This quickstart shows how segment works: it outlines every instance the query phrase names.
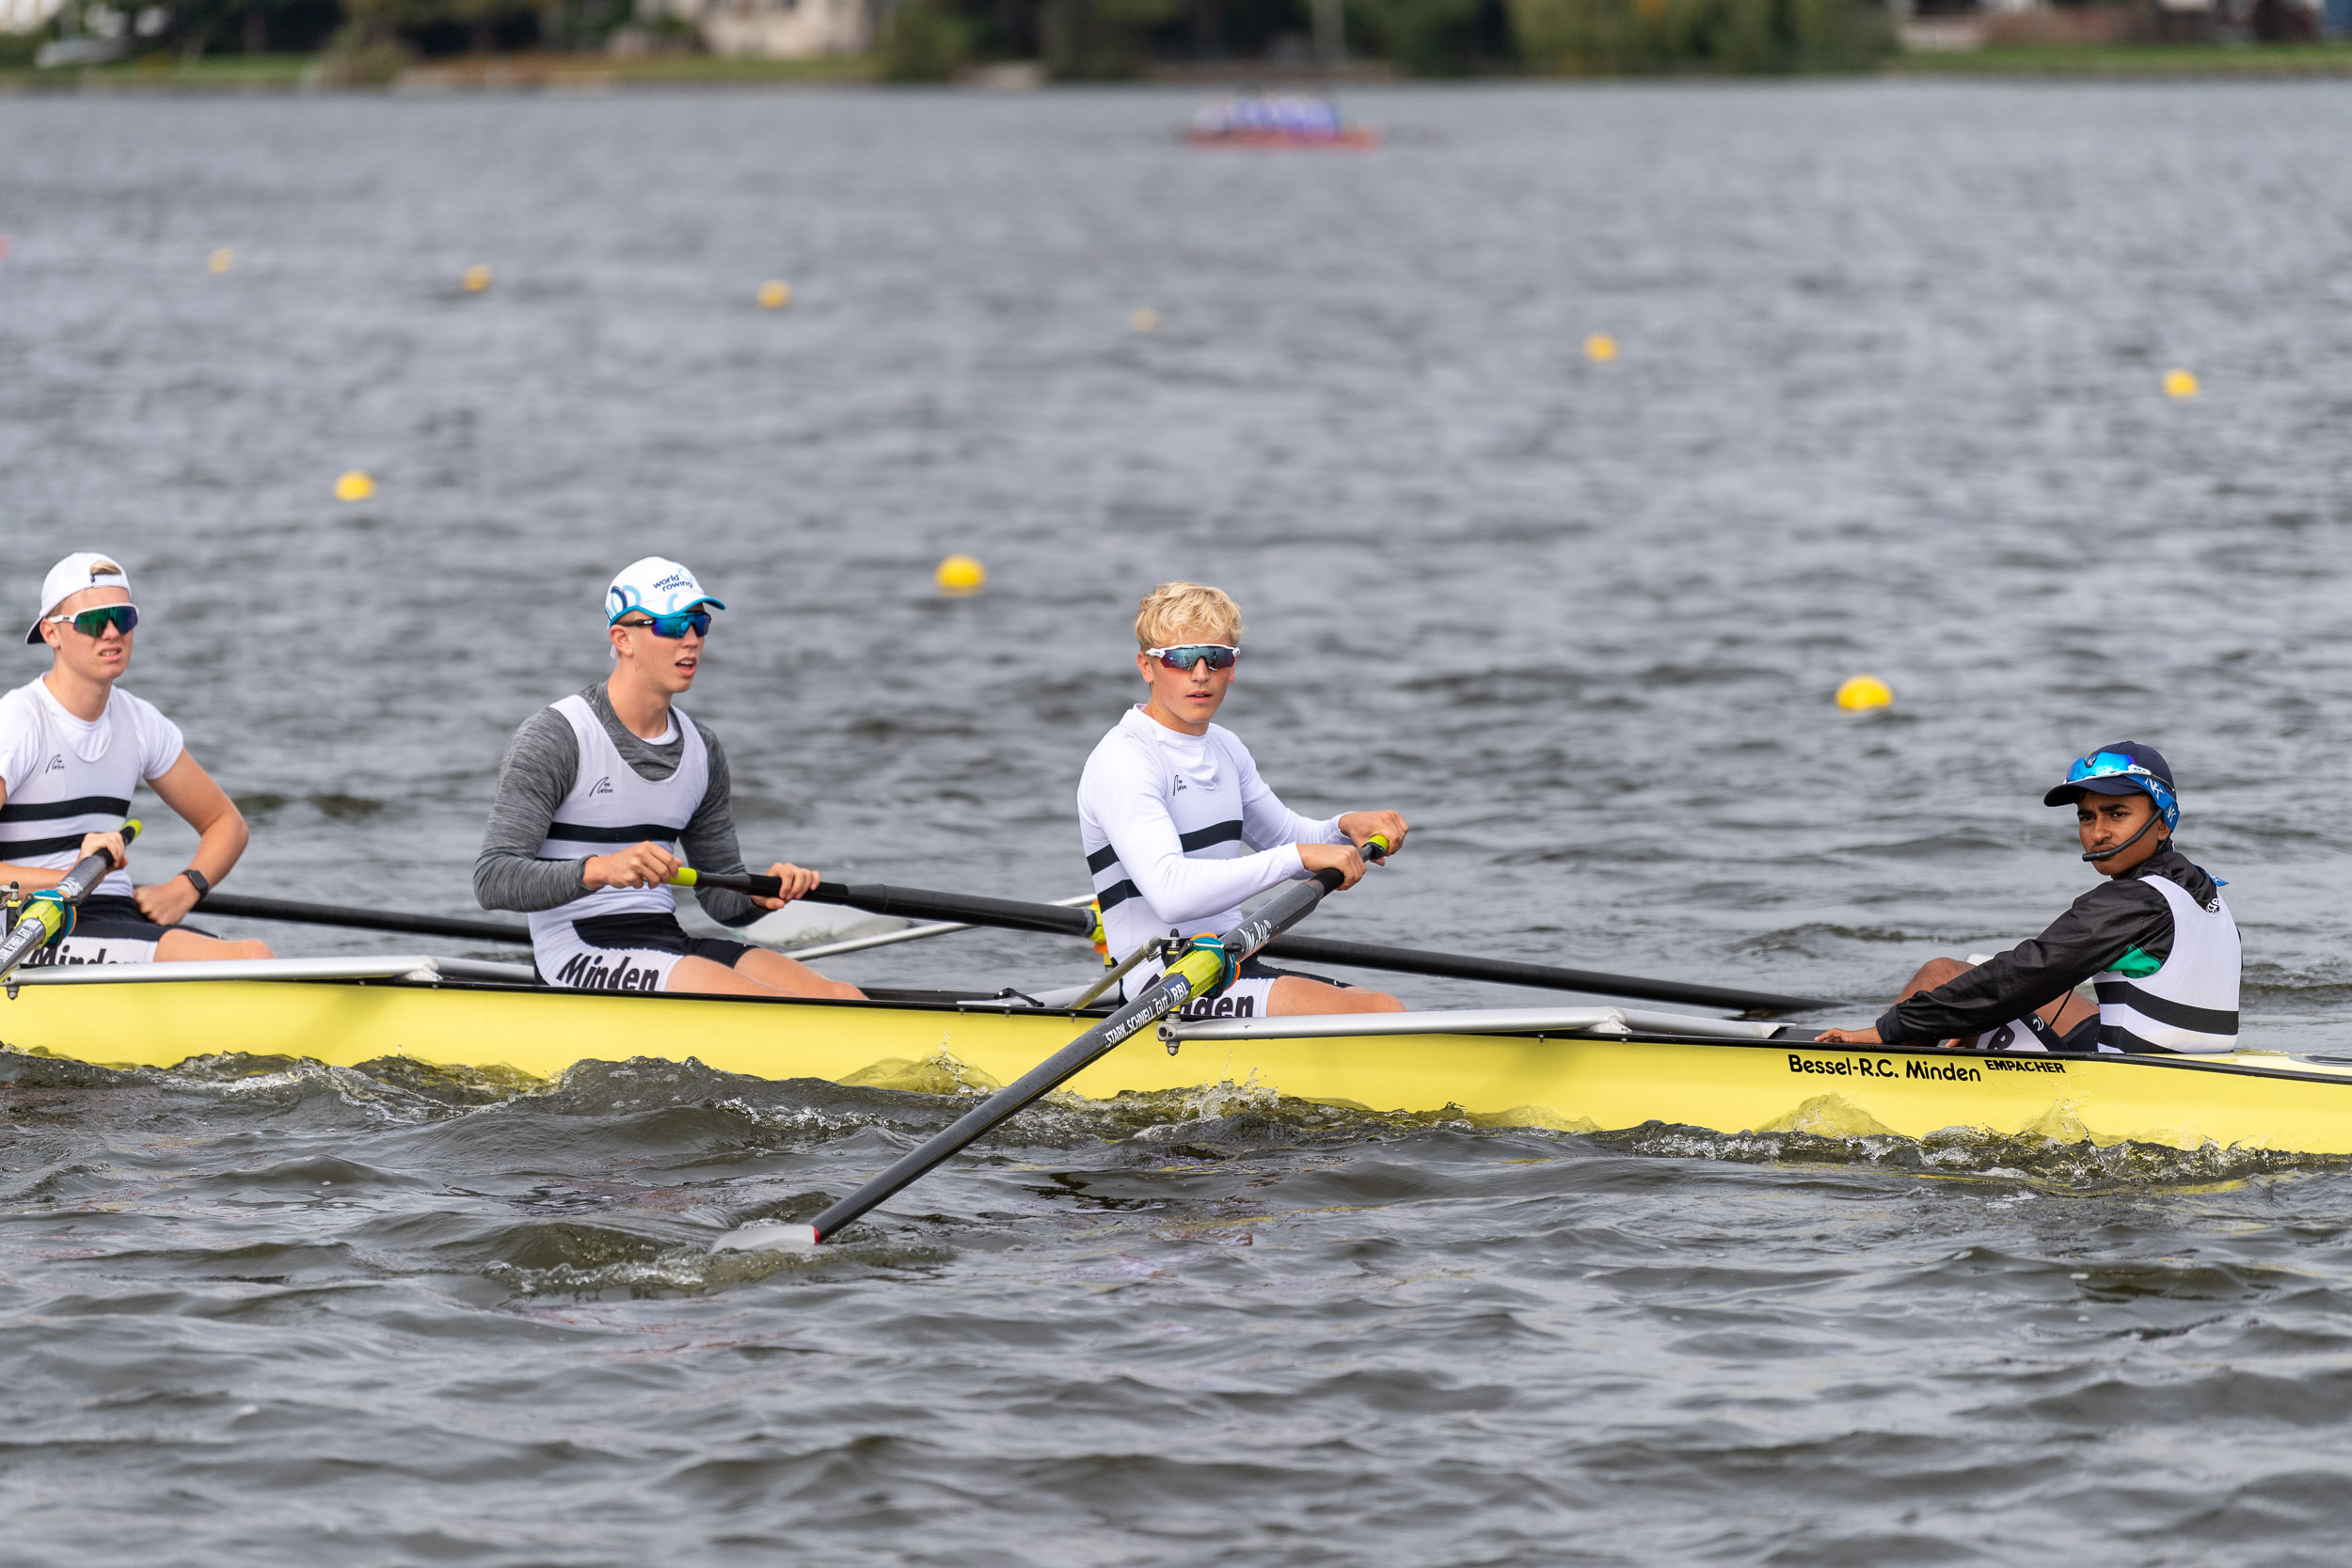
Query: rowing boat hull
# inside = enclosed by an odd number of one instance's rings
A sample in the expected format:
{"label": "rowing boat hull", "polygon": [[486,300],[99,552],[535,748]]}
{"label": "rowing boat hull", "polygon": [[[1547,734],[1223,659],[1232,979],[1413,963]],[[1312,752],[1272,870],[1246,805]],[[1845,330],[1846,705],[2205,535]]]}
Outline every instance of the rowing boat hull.
{"label": "rowing boat hull", "polygon": [[[1243,1082],[1298,1099],[1384,1112],[1458,1111],[1480,1123],[1602,1132],[1658,1122],[1715,1130],[1921,1137],[1948,1129],[2196,1148],[2210,1144],[2312,1153],[2352,1154],[2352,1068],[2255,1052],[2217,1058],[2056,1058],[1756,1042],[1458,1034],[1190,1041],[1173,1054],[1147,1032],[1084,1071],[1069,1087],[1094,1099]],[[1091,1022],[1067,1013],[920,1005],[583,993],[489,985],[223,980],[190,983],[28,987],[0,1005],[0,1040],[12,1049],[112,1067],[167,1068],[219,1052],[303,1058],[347,1067],[393,1056],[437,1066],[553,1078],[580,1061],[691,1057],[715,1069],[770,1079],[810,1079],[939,1092],[1009,1082]]]}

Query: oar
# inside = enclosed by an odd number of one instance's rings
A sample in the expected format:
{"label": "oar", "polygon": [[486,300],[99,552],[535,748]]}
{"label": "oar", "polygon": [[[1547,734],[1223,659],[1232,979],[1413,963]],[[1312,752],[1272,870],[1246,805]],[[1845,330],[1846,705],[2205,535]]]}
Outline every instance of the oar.
{"label": "oar", "polygon": [[[203,911],[223,916],[479,941],[527,947],[531,945],[529,927],[523,923],[447,917],[214,893],[199,900]],[[790,956],[806,959],[828,957],[969,929],[973,922],[933,924],[786,951]],[[775,878],[709,876],[700,878],[701,884],[777,896],[779,891]],[[1082,895],[1069,902],[1083,905],[1090,900]]]}
{"label": "oar", "polygon": [[[72,909],[116,867],[112,855],[102,851],[82,857],[53,888],[34,895],[21,907],[15,926],[0,942],[0,980],[6,979],[28,956],[72,927]],[[141,832],[141,823],[135,819],[125,821],[119,832],[126,849]],[[16,990],[11,983],[7,992],[12,1001]]]}
{"label": "oar", "polygon": [[[1079,908],[871,884],[849,885],[821,881],[802,896],[808,901],[851,907],[881,914],[1087,937],[1092,933],[1094,919],[1089,911]],[[781,879],[768,875],[706,873],[685,866],[672,877],[673,885],[710,886],[755,896],[781,896]]]}
{"label": "oar", "polygon": [[[926,939],[976,928],[970,922],[948,922],[919,925],[866,936],[844,939],[810,946],[782,950],[787,956],[805,961]],[[1058,908],[1092,904],[1091,895],[1082,895],[1054,902]],[[704,880],[704,885],[717,885],[717,873]]]}
{"label": "oar", "polygon": [[[1200,996],[1211,993],[1226,972],[1263,948],[1275,936],[1311,912],[1343,880],[1341,872],[1328,868],[1282,890],[1255,914],[1221,937],[1221,949],[1199,947],[1173,960],[1151,989],[919,1146],[850,1196],[829,1206],[806,1227],[769,1224],[741,1227],[722,1243],[747,1250],[818,1244],[1092,1064],[1126,1039]],[[1365,850],[1375,861],[1385,852],[1385,840],[1375,838]]]}
{"label": "oar", "polygon": [[204,912],[226,916],[480,941],[528,947],[532,944],[528,926],[519,922],[465,919],[361,909],[214,893],[201,897],[199,906]]}
{"label": "oar", "polygon": [[1286,937],[1267,948],[1270,957],[1412,974],[1756,1012],[1801,1011],[1839,1006],[1830,1001],[1690,983],[1650,979],[1552,966],[1327,939]]}
{"label": "oar", "polygon": [[[1802,1011],[1839,1005],[1824,1000],[1329,939],[1282,936],[1265,944],[1264,957],[1612,996],[1758,1012]],[[820,881],[805,899],[921,919],[948,920],[1088,938],[1093,934],[1093,918],[1089,912],[1020,901],[874,884],[846,885]],[[766,896],[778,895],[776,878],[703,876],[703,882]]]}

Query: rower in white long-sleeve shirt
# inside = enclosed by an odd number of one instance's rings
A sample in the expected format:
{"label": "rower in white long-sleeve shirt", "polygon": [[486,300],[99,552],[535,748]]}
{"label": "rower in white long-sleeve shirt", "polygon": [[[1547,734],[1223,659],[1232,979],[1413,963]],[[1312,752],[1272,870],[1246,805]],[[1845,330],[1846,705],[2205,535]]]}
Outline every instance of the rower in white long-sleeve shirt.
{"label": "rower in white long-sleeve shirt", "polygon": [[[1082,837],[1110,952],[1121,958],[1152,938],[1229,928],[1241,920],[1246,899],[1326,867],[1340,869],[1350,886],[1365,869],[1357,847],[1376,834],[1400,848],[1408,829],[1397,813],[1365,810],[1318,821],[1291,811],[1262,780],[1248,749],[1230,731],[1210,721],[1228,693],[1236,671],[1241,631],[1239,608],[1220,590],[1182,581],[1162,584],[1142,600],[1136,619],[1137,666],[1150,691],[1093,750],[1077,793]],[[1393,996],[1286,972],[1252,959],[1222,995],[1191,1004],[1189,1016],[1261,1016],[1403,1010]],[[1127,975],[1125,995],[1137,995],[1160,967],[1149,960]]]}

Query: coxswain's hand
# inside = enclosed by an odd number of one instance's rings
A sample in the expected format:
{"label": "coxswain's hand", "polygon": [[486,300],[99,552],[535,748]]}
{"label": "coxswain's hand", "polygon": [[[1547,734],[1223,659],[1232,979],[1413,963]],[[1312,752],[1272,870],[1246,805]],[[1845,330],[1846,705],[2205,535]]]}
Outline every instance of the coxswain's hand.
{"label": "coxswain's hand", "polygon": [[1409,828],[1401,815],[1391,811],[1360,811],[1344,814],[1338,819],[1337,828],[1355,845],[1360,847],[1375,835],[1382,837],[1387,841],[1387,853],[1392,855],[1403,847]]}
{"label": "coxswain's hand", "polygon": [[80,858],[100,852],[108,855],[115,869],[120,869],[127,865],[127,849],[120,832],[89,832],[84,836],[79,852]]}
{"label": "coxswain's hand", "polygon": [[175,875],[167,882],[135,889],[134,897],[142,914],[150,921],[165,927],[177,926],[195,906],[199,898],[195,888],[184,877]]}
{"label": "coxswain's hand", "polygon": [[754,896],[751,901],[762,909],[775,910],[793,900],[800,898],[815,888],[821,879],[819,872],[784,863],[771,864],[766,874],[777,878],[782,885],[782,896],[773,898]]}
{"label": "coxswain's hand", "polygon": [[1815,1037],[1815,1042],[1854,1045],[1876,1045],[1883,1043],[1876,1027],[1854,1030],[1832,1028],[1824,1031]]}
{"label": "coxswain's hand", "polygon": [[628,848],[606,855],[588,858],[583,868],[583,879],[589,889],[653,887],[666,884],[682,863],[660,847],[651,842],[642,842]]}
{"label": "coxswain's hand", "polygon": [[1365,874],[1365,862],[1353,845],[1301,844],[1296,846],[1305,869],[1311,874],[1327,868],[1339,870],[1343,876],[1342,888],[1353,887]]}

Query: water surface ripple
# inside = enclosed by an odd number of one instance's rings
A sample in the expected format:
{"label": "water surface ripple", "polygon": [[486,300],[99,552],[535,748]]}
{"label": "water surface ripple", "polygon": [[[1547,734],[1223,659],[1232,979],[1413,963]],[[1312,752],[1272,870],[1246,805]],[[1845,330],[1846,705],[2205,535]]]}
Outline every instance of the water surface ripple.
{"label": "water surface ripple", "polygon": [[[416,100],[0,99],[0,573],[13,614],[48,560],[87,544],[130,556],[148,614],[132,688],[164,705],[257,824],[237,891],[461,911],[500,746],[529,710],[599,673],[594,605],[614,565],[650,548],[688,559],[730,603],[692,706],[727,742],[749,846],[847,876],[1053,897],[1083,885],[1070,801],[1079,762],[1125,701],[1123,607],[1162,576],[1221,580],[1245,599],[1252,657],[1228,715],[1298,806],[1398,805],[1421,830],[1400,864],[1314,917],[1318,931],[1875,1001],[1923,958],[2028,935],[2084,879],[2042,784],[2076,751],[2127,734],[2162,745],[2182,775],[2186,848],[2224,879],[2249,940],[2249,1030],[2262,1044],[2342,1049],[2351,715],[2343,448],[2352,324],[2352,91],[2337,85],[2130,87],[1867,85],[1380,91],[1347,104],[1391,136],[1369,157],[1225,157],[1177,146],[1185,95],[847,93]],[[753,1216],[806,1214],[956,1113],[952,1099],[745,1079],[612,1053],[556,1085],[240,1056],[134,1074],[0,1056],[0,1561],[32,1563],[1733,1563],[2335,1561],[2351,1512],[2352,1180],[2342,1163],[2006,1142],[1494,1131],[1440,1117],[1357,1117],[1234,1087],[1121,1106],[1048,1105],[815,1261],[713,1256],[711,1238]],[[1049,985],[1084,970],[1052,940],[977,932],[837,963],[855,980]],[[988,562],[987,594],[942,601],[929,571],[951,548]],[[1899,695],[1886,714],[1839,715],[1828,693],[1867,669]],[[276,929],[281,951],[380,949],[359,933]],[[1406,980],[1417,1004],[1532,1000]],[[188,835],[165,825],[142,863],[178,865]],[[347,467],[379,479],[367,503],[331,499]]]}

